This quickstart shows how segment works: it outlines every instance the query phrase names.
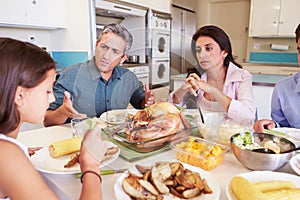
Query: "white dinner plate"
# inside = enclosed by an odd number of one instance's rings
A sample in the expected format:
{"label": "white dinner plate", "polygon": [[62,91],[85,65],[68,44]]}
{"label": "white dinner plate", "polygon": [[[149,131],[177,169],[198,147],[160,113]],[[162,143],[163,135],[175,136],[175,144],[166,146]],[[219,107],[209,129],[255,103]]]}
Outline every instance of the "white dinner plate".
{"label": "white dinner plate", "polygon": [[[72,154],[56,158],[52,158],[50,155],[48,148],[45,148],[45,147],[35,153],[30,159],[32,163],[38,171],[47,173],[56,174],[75,174],[80,172],[80,167],[79,163],[76,163],[73,167],[69,168],[64,168],[64,166],[70,159]],[[109,159],[104,161],[101,165],[100,167],[102,167],[109,164],[118,158],[120,153],[120,148],[119,151]],[[108,143],[108,147],[110,147],[117,146],[112,143],[107,141],[106,141]]]}
{"label": "white dinner plate", "polygon": [[298,154],[293,157],[292,158],[289,163],[290,163],[291,168],[299,175],[300,175],[300,154]]}
{"label": "white dinner plate", "polygon": [[125,121],[128,113],[129,114],[133,114],[133,115],[139,110],[133,109],[115,109],[117,110],[112,110],[105,112],[100,115],[100,119],[106,122],[106,123],[115,125],[125,123]]}
{"label": "white dinner plate", "polygon": [[284,128],[274,128],[273,130],[287,134],[289,138],[290,139],[298,146],[300,146],[300,129],[292,128],[282,127]]}
{"label": "white dinner plate", "polygon": [[[202,178],[205,178],[210,188],[212,189],[213,193],[211,194],[202,194],[201,196],[191,199],[192,200],[218,200],[220,196],[220,186],[216,179],[214,178],[212,174],[200,168],[195,167],[184,163],[182,163],[184,167],[184,168],[189,169],[194,172],[198,172]],[[117,200],[131,200],[131,199],[124,191],[122,187],[122,182],[124,178],[128,176],[128,172],[127,171],[121,175],[116,181],[114,185],[114,190],[115,196]],[[170,194],[169,198],[164,198],[167,199],[179,200],[181,198],[174,198],[174,196],[170,197],[171,196]],[[137,170],[134,168],[135,169],[130,169],[130,172],[134,173],[139,174]]]}
{"label": "white dinner plate", "polygon": [[[279,172],[267,171],[254,171],[250,172],[237,175],[245,178],[252,183],[257,182],[266,181],[281,180],[286,181],[290,181],[295,184],[296,187],[300,187],[300,177],[297,176],[292,174]],[[230,188],[230,180],[227,185],[226,190],[226,194],[229,200],[237,200],[237,199]]]}

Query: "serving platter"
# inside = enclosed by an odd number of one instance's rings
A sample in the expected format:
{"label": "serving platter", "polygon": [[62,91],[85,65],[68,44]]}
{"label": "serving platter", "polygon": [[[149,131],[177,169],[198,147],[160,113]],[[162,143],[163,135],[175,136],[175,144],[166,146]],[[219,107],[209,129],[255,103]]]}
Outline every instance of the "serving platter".
{"label": "serving platter", "polygon": [[[300,177],[292,174],[279,172],[269,171],[253,171],[251,172],[245,173],[237,175],[245,178],[252,183],[256,182],[267,181],[281,180],[286,181],[290,181],[295,184],[296,187],[300,187]],[[231,181],[230,179],[226,187],[226,194],[229,200],[238,200],[235,196],[230,188],[230,181]]]}
{"label": "serving platter", "polygon": [[134,109],[117,109],[113,110],[110,110],[101,114],[99,118],[105,122],[111,125],[116,125],[120,124],[125,123],[126,118],[128,114],[134,115],[138,110]]}
{"label": "serving platter", "polygon": [[300,146],[300,129],[292,128],[283,127],[281,128],[277,128],[271,129],[275,131],[281,132],[287,135],[287,138],[291,140],[298,146]]}
{"label": "serving platter", "polygon": [[[79,163],[77,163],[72,167],[68,168],[64,168],[64,166],[70,159],[72,154],[56,158],[53,158],[50,156],[48,148],[44,147],[35,153],[30,159],[32,163],[38,171],[46,173],[55,174],[75,174],[80,172],[80,167]],[[111,163],[118,158],[120,153],[120,148],[119,151],[110,158],[102,163],[101,162],[100,168],[105,166]],[[116,145],[110,142],[106,141],[108,144],[108,148],[111,147],[116,146]]]}
{"label": "serving platter", "polygon": [[291,168],[300,176],[300,154],[295,155],[292,159],[291,159],[289,163],[290,163]]}
{"label": "serving platter", "polygon": [[[212,174],[200,168],[194,167],[190,165],[183,163],[182,163],[184,167],[185,168],[190,170],[194,172],[198,172],[202,178],[205,178],[209,186],[213,191],[213,193],[211,194],[202,194],[201,196],[190,199],[193,200],[219,200],[220,194],[221,189],[219,184]],[[130,196],[126,194],[122,187],[122,182],[128,175],[128,171],[126,171],[117,179],[114,185],[114,193],[117,200],[131,200]],[[181,198],[175,197],[172,195],[166,195],[164,199],[165,200],[181,200]],[[132,173],[139,174],[137,170],[133,168],[128,170]]]}

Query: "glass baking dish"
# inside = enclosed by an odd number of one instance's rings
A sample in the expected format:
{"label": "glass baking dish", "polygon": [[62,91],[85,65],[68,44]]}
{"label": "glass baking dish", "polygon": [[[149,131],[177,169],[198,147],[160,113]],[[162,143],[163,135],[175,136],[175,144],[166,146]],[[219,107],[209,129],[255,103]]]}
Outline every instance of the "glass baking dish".
{"label": "glass baking dish", "polygon": [[229,147],[221,144],[210,141],[197,137],[191,136],[187,136],[187,137],[179,139],[170,143],[170,148],[174,150],[176,155],[177,160],[181,161],[194,166],[199,167],[205,170],[210,170],[218,166],[223,163],[225,153],[231,149]]}
{"label": "glass baking dish", "polygon": [[[139,142],[134,142],[127,139],[127,135],[124,131],[120,131],[120,132],[113,135],[112,138],[116,140],[119,144],[137,152],[144,153],[145,153],[157,150],[162,148],[169,144],[171,142],[175,140],[186,137],[190,135],[197,135],[198,131],[197,127],[193,127],[193,128],[183,130],[173,134],[150,140]],[[109,134],[104,131],[103,132],[108,135]]]}

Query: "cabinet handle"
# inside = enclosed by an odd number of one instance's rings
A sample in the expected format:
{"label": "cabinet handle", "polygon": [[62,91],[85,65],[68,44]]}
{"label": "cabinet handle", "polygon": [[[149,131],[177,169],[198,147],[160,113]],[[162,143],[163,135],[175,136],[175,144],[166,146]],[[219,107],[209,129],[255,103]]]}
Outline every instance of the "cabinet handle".
{"label": "cabinet handle", "polygon": [[35,4],[37,3],[36,0],[32,0],[32,3]]}
{"label": "cabinet handle", "polygon": [[280,20],[279,24],[283,24],[285,22],[281,21]]}
{"label": "cabinet handle", "polygon": [[277,24],[276,20],[275,22],[274,20],[273,24]]}

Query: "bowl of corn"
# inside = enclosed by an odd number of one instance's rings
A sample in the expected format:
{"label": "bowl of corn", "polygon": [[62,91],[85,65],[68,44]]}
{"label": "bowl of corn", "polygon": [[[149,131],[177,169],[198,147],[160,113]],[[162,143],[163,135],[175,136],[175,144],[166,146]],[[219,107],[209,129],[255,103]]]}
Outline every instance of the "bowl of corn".
{"label": "bowl of corn", "polygon": [[174,150],[176,155],[177,160],[194,166],[199,167],[205,170],[210,170],[218,166],[223,163],[225,153],[229,151],[229,147],[218,143],[212,142],[198,137],[190,136],[185,138],[171,142],[169,147]]}

